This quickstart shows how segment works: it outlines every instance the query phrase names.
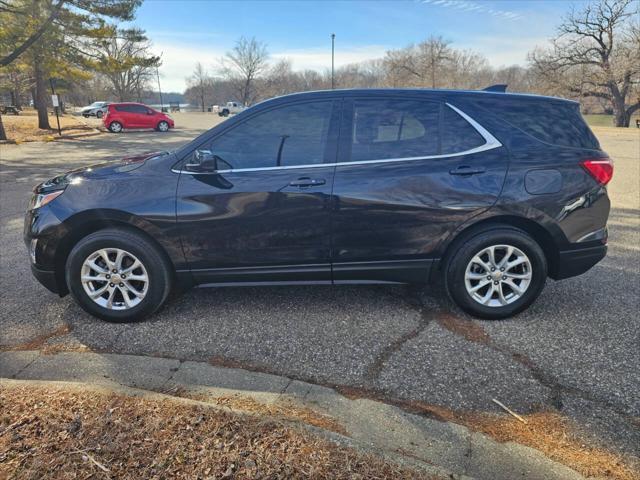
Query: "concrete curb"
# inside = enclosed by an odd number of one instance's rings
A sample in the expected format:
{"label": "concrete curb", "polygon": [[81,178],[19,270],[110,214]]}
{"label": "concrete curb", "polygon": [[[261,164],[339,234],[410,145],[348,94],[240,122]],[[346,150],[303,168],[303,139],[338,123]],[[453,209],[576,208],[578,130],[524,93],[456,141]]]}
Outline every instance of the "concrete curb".
{"label": "concrete curb", "polygon": [[410,414],[394,406],[367,399],[349,399],[329,388],[293,380],[285,377],[233,368],[216,367],[207,363],[128,355],[67,352],[49,355],[35,351],[10,351],[0,353],[0,377],[19,380],[81,382],[131,393],[143,390],[168,394],[181,390],[181,395],[211,398],[237,396],[249,398],[264,404],[292,405],[308,408],[322,415],[329,416],[347,431],[347,437],[315,427],[307,427],[332,440],[384,456],[393,461],[421,468],[439,476],[458,479],[467,478],[510,480],[515,478],[537,480],[575,480],[584,478],[576,472],[547,458],[539,451],[514,443],[499,443],[488,437],[459,425]]}

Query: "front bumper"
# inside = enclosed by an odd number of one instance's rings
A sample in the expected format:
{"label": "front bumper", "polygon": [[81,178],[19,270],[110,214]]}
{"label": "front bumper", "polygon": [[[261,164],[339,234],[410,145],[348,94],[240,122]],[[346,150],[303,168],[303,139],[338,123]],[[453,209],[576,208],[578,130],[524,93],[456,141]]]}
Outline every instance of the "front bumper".
{"label": "front bumper", "polygon": [[560,251],[558,255],[558,263],[551,276],[554,280],[558,280],[580,275],[586,272],[606,256],[607,250],[607,245],[597,245],[595,246],[564,251]]}
{"label": "front bumper", "polygon": [[33,276],[45,287],[50,291],[54,293],[59,294],[60,292],[58,286],[56,275],[54,271],[46,270],[37,267],[37,266],[32,264],[31,269]]}

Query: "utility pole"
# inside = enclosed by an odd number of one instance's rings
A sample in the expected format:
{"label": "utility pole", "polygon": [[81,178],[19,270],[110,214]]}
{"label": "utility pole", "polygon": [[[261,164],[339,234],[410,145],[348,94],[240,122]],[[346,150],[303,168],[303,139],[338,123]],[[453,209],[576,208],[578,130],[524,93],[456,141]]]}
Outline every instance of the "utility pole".
{"label": "utility pole", "polygon": [[[160,82],[159,69],[159,68],[157,65],[156,68],[157,78],[159,93],[161,105],[161,112],[163,112],[163,108],[164,108],[163,104],[163,100]],[[162,57],[163,52],[162,51],[160,57]]]}
{"label": "utility pole", "polygon": [[331,88],[334,89],[335,87],[334,66],[334,62],[335,42],[335,33],[331,34],[332,43],[332,47],[331,66]]}

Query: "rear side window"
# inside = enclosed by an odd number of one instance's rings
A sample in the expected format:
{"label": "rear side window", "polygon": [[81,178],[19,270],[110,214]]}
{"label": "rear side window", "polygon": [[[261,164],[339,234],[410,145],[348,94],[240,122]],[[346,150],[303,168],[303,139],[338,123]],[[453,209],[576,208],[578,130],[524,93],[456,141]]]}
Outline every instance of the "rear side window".
{"label": "rear side window", "polygon": [[332,112],[332,101],[320,101],[280,107],[255,116],[213,140],[209,148],[214,154],[221,158],[233,169],[304,165],[323,163],[324,155]]}
{"label": "rear side window", "polygon": [[473,102],[491,112],[506,122],[543,142],[555,145],[593,149],[599,149],[599,143],[580,114],[579,105],[567,102],[547,101],[543,99],[529,100],[513,100],[498,102],[491,99],[480,99]]}
{"label": "rear side window", "polygon": [[355,100],[354,109],[351,154],[351,161],[369,161],[373,160],[425,156],[439,154],[439,146],[440,104],[433,102],[387,99],[374,99],[372,100]]}
{"label": "rear side window", "polygon": [[455,111],[446,105],[443,110],[442,145],[442,154],[450,154],[464,152],[483,145],[487,143],[480,133],[460,115]]}

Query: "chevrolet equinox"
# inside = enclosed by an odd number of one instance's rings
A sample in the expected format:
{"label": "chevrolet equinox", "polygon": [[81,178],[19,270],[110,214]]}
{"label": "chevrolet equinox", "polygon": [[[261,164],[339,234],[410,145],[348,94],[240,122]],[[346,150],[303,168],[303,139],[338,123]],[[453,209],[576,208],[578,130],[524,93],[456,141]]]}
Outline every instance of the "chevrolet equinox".
{"label": "chevrolet equinox", "polygon": [[558,98],[506,93],[492,87],[486,91],[457,91],[412,89],[319,91],[294,94],[265,101],[223,122],[174,151],[131,156],[119,161],[74,170],[37,186],[27,212],[24,231],[34,276],[48,289],[63,296],[70,292],[85,311],[108,321],[130,321],[149,316],[162,305],[173,287],[304,284],[426,284],[438,281],[457,305],[473,316],[489,319],[505,318],[524,310],[539,296],[548,276],[556,280],[582,274],[605,256],[610,205],[606,188],[614,167],[581,116],[578,103]]}

